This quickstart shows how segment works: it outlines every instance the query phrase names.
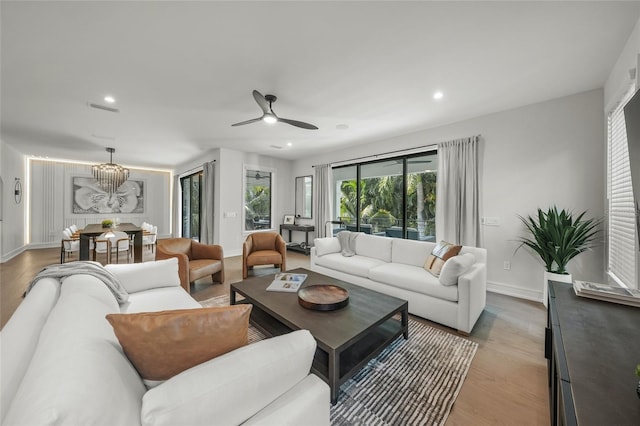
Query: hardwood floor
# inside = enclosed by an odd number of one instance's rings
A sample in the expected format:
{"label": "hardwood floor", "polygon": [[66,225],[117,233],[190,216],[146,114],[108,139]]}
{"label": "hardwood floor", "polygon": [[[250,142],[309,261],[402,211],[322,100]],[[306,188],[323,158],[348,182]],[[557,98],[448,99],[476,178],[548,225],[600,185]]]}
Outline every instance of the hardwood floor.
{"label": "hardwood floor", "polygon": [[[469,338],[478,343],[479,347],[465,381],[447,421],[446,425],[549,425],[549,414],[546,368],[544,356],[544,330],[546,322],[546,311],[542,304],[522,300],[488,292],[486,308]],[[2,328],[9,319],[21,301],[23,292],[32,278],[46,265],[59,263],[59,249],[40,249],[27,251],[5,263],[0,264],[0,314]],[[199,280],[192,286],[192,295],[197,301],[228,293],[230,283],[241,281],[241,256],[225,258],[225,284],[212,284],[210,278]],[[309,267],[309,258],[299,253],[287,252],[287,268]],[[455,334],[454,330],[419,318],[415,319]],[[266,267],[256,267],[256,274],[273,273],[274,269]],[[144,251],[144,261],[154,260],[154,254],[149,250]]]}

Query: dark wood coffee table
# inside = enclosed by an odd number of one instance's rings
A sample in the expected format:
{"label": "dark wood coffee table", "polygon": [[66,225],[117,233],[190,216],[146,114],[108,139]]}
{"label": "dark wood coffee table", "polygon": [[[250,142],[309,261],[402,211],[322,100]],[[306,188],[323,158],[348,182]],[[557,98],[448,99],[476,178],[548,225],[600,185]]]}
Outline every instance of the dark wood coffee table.
{"label": "dark wood coffee table", "polygon": [[[333,311],[317,311],[304,308],[298,302],[297,293],[265,291],[274,278],[273,274],[250,278],[239,283],[231,284],[230,303],[251,303],[253,307],[251,315],[251,324],[269,336],[283,335],[294,330],[304,329],[309,330],[318,343],[311,371],[327,382],[330,387],[332,404],[337,401],[340,386],[400,335],[408,340],[408,301],[389,296],[308,270],[300,268],[286,272],[308,275],[302,287],[317,284],[333,284],[347,289],[349,293],[349,302],[346,307]],[[235,298],[238,293],[245,298],[239,301]]]}

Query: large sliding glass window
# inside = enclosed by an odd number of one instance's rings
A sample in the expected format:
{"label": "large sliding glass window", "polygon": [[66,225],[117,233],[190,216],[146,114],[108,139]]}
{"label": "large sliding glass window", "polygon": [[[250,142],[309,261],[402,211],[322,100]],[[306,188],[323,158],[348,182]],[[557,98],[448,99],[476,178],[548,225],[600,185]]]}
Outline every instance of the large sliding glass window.
{"label": "large sliding glass window", "polygon": [[346,229],[376,235],[398,238],[405,238],[431,241],[435,240],[435,215],[437,154],[432,152],[400,157],[334,168],[333,175],[336,198],[334,202],[336,218],[344,222]]}
{"label": "large sliding glass window", "polygon": [[189,238],[200,241],[200,212],[201,198],[202,176],[202,171],[180,178],[182,194],[182,237]]}

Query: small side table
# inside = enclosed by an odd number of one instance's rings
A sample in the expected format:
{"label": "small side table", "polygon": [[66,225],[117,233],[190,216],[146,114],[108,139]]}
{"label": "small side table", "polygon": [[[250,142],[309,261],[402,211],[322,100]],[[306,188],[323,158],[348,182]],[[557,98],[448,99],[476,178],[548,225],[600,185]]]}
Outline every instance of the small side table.
{"label": "small side table", "polygon": [[[315,231],[315,227],[312,225],[302,225],[280,224],[280,234],[282,235],[282,230],[288,230],[288,236],[287,249],[290,250],[303,253],[306,255],[310,255],[309,237],[309,233]],[[292,242],[292,231],[299,231],[305,233],[305,239],[304,243],[296,243]]]}

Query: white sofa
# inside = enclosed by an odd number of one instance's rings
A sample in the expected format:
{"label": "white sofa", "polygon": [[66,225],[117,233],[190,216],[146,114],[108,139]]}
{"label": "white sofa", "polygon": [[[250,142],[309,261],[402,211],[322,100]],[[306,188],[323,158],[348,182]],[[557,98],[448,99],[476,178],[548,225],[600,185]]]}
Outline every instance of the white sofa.
{"label": "white sofa", "polygon": [[317,238],[311,250],[311,270],[408,301],[408,308],[410,313],[456,329],[463,334],[469,334],[486,305],[486,266],[487,256],[486,249],[473,247],[463,246],[459,254],[471,253],[476,260],[468,270],[460,275],[455,285],[442,285],[439,279],[424,269],[424,263],[437,243],[431,242],[376,236],[360,233],[355,239],[354,256],[346,257],[341,254],[341,247],[337,237]]}
{"label": "white sofa", "polygon": [[329,388],[321,379],[309,373],[316,345],[308,331],[298,331],[245,346],[187,370],[148,390],[123,351],[105,316],[110,313],[169,310],[201,307],[180,285],[176,258],[162,261],[128,265],[108,265],[108,269],[118,278],[129,294],[128,301],[119,306],[111,291],[99,279],[87,274],[71,275],[62,281],[51,278],[41,279],[32,289],[0,333],[1,357],[1,424],[55,425],[130,425],[151,424],[192,425],[230,424],[329,425]]}

